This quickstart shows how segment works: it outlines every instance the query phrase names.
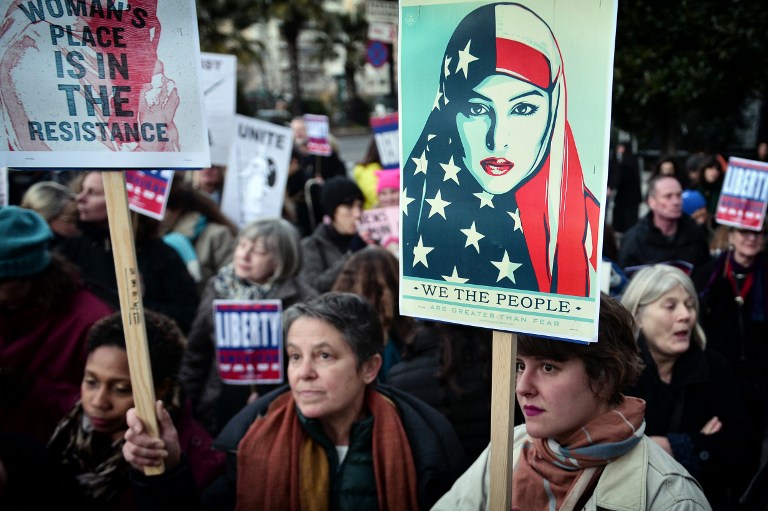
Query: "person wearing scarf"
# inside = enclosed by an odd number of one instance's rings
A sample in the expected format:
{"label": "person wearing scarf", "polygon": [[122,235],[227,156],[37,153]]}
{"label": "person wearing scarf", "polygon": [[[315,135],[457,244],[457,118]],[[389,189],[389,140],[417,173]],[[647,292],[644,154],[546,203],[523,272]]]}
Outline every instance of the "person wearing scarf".
{"label": "person wearing scarf", "polygon": [[[520,334],[518,340],[516,396],[527,422],[515,428],[513,449],[514,463],[512,474],[512,508],[527,511],[620,509],[625,511],[664,510],[706,510],[710,507],[698,483],[688,472],[645,435],[645,402],[641,399],[625,396],[622,392],[638,379],[643,366],[634,338],[632,315],[615,299],[602,293],[598,341],[587,345]],[[489,465],[491,444],[432,510],[485,510],[489,508]]]}
{"label": "person wearing scarf", "polygon": [[232,262],[222,267],[206,283],[195,318],[188,336],[188,346],[182,361],[180,377],[194,409],[196,417],[213,436],[217,435],[228,420],[246,404],[253,390],[262,394],[274,389],[277,385],[265,384],[254,387],[225,383],[219,375],[213,309],[213,300],[254,300],[275,299],[280,300],[284,310],[294,304],[314,297],[318,293],[296,276],[303,264],[298,231],[289,221],[278,217],[268,217],[253,221],[243,227],[236,242]]}
{"label": "person wearing scarf", "polygon": [[[130,472],[142,509],[269,509],[289,511],[368,510],[414,511],[428,509],[449,488],[467,465],[458,437],[446,418],[423,402],[398,390],[374,384],[382,363],[383,333],[375,308],[364,298],[353,293],[329,292],[306,302],[295,305],[284,312],[285,347],[288,360],[289,388],[277,389],[248,405],[226,425],[213,445],[232,454],[227,473],[198,496],[189,485],[188,464],[179,458],[175,427],[160,414],[160,440],[149,437],[132,409],[128,414],[129,431],[122,452],[136,470]],[[145,478],[139,471],[164,459],[167,474]]]}
{"label": "person wearing scarf", "polygon": [[[115,313],[97,322],[89,332],[87,361],[82,382],[80,399],[69,413],[61,420],[46,447],[46,456],[55,474],[50,480],[58,499],[57,503],[66,508],[123,511],[138,510],[129,483],[129,465],[123,457],[122,448],[127,427],[126,413],[134,404],[121,313]],[[225,459],[222,453],[211,450],[212,438],[191,416],[191,408],[184,400],[182,389],[176,377],[185,342],[183,335],[173,320],[159,313],[146,310],[144,316],[147,333],[147,346],[151,362],[156,394],[164,403],[180,433],[180,448],[193,466],[193,479],[196,486],[202,487],[222,473]]]}
{"label": "person wearing scarf", "polygon": [[646,400],[646,434],[689,471],[701,485],[712,508],[716,510],[731,510],[739,507],[737,501],[757,467],[748,464],[753,455],[749,441],[752,434],[742,393],[732,369],[722,355],[706,346],[707,338],[698,322],[699,307],[695,288],[690,278],[683,270],[668,264],[657,264],[645,267],[634,274],[622,296],[622,302],[633,315],[637,325],[636,339],[646,366],[637,382],[626,394]]}
{"label": "person wearing scarf", "polygon": [[761,231],[732,227],[728,228],[728,250],[724,250],[718,257],[694,271],[693,277],[701,304],[701,324],[708,338],[707,348],[724,356],[733,369],[746,401],[746,408],[755,434],[745,454],[745,463],[754,474],[758,469],[763,442],[768,436],[768,374],[765,370],[764,361],[768,359],[768,273],[768,258],[765,251],[766,231],[765,225]]}
{"label": "person wearing scarf", "polygon": [[[478,8],[461,19],[445,49],[436,101],[422,132],[403,165],[403,233],[402,246],[404,276],[445,281],[443,276],[458,275],[465,283],[589,297],[597,262],[597,232],[600,206],[595,196],[586,187],[576,144],[566,113],[567,95],[564,65],[558,43],[549,26],[535,13],[518,3],[493,3]],[[500,263],[514,268],[507,277],[500,276]]]}

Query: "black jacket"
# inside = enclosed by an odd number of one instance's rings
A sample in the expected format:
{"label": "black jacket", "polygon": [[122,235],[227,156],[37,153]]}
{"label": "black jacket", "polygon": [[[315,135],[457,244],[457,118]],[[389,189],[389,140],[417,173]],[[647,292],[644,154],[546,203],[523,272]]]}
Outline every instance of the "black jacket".
{"label": "black jacket", "polygon": [[[735,501],[728,501],[727,491],[730,486],[736,490],[732,497],[739,498],[749,475],[743,473],[742,459],[749,446],[748,441],[751,431],[739,386],[730,367],[721,355],[710,350],[702,350],[693,342],[688,350],[678,358],[674,365],[671,382],[667,384],[660,379],[657,367],[649,351],[645,339],[641,336],[639,343],[646,366],[637,384],[627,394],[646,400],[646,436],[666,436],[670,442],[674,456],[701,484],[714,510],[735,509]],[[724,425],[718,433],[707,435],[700,432],[704,425],[716,415]]]}
{"label": "black jacket", "polygon": [[[189,273],[184,262],[175,250],[159,237],[136,241],[135,247],[138,270],[141,275],[142,302],[145,308],[165,314],[174,320],[185,334],[188,333],[198,305],[199,298],[195,281]],[[56,251],[78,267],[89,289],[116,309],[120,308],[113,254],[108,229],[97,226],[82,225],[83,235],[65,239],[57,246]]]}
{"label": "black jacket", "polygon": [[[226,473],[207,488],[198,496],[190,475],[189,465],[185,462],[171,472],[160,476],[146,477],[136,471],[130,472],[137,503],[144,510],[179,509],[235,509],[237,476],[236,467],[236,456],[238,444],[256,418],[265,413],[274,399],[290,389],[287,385],[263,396],[241,410],[227,425],[214,443],[214,447],[227,451],[228,460]],[[417,485],[420,509],[427,510],[450,488],[455,480],[467,469],[469,464],[454,430],[448,421],[438,412],[418,399],[395,388],[379,385],[375,389],[394,402],[401,415],[401,419],[412,450],[418,481]]]}
{"label": "black jacket", "polygon": [[630,229],[622,237],[620,249],[617,263],[623,268],[640,265],[652,264],[670,261],[681,260],[689,262],[695,267],[704,263],[711,259],[705,230],[687,215],[683,214],[679,219],[677,232],[671,239],[663,235],[659,229],[653,225],[653,212],[649,211],[647,215],[643,217]]}
{"label": "black jacket", "polygon": [[423,328],[414,338],[407,348],[410,354],[409,358],[393,366],[388,374],[388,384],[407,392],[422,400],[445,415],[454,427],[469,460],[475,460],[490,443],[491,390],[490,379],[485,377],[482,362],[477,360],[466,363],[466,357],[456,354],[462,361],[457,377],[457,383],[460,389],[458,394],[437,376],[442,368],[439,354],[440,340],[433,329]]}

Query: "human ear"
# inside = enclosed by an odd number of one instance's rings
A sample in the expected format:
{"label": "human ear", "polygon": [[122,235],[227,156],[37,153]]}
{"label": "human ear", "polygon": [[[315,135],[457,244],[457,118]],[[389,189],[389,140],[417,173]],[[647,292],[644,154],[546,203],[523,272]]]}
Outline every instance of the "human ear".
{"label": "human ear", "polygon": [[366,384],[373,382],[376,378],[381,367],[383,362],[381,354],[377,354],[362,363],[361,372],[363,380]]}

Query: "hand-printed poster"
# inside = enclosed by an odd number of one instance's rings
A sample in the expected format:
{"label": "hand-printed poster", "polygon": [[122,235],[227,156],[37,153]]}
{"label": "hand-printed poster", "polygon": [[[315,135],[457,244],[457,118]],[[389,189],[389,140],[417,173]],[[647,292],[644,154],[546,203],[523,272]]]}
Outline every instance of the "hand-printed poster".
{"label": "hand-printed poster", "polygon": [[587,342],[596,341],[603,219],[606,189],[613,54],[617,4],[598,0],[536,0],[516,2],[405,0],[400,2],[400,123],[402,156],[401,223],[401,312],[413,316]]}
{"label": "hand-printed poster", "polygon": [[305,114],[303,117],[306,127],[308,140],[307,145],[307,152],[312,155],[329,156],[332,154],[332,148],[330,142],[329,118],[325,115]]}
{"label": "hand-printed poster", "polygon": [[9,167],[28,168],[202,168],[210,165],[200,81],[200,55],[194,0],[13,0],[1,2],[3,24],[0,33],[0,142]]}
{"label": "hand-printed poster", "polygon": [[211,161],[212,165],[226,165],[228,156],[236,110],[237,62],[236,56],[232,55],[208,53],[201,53],[202,81],[208,131],[208,139],[210,147]]}
{"label": "hand-printed poster", "polygon": [[214,300],[213,307],[218,370],[223,382],[235,384],[259,384],[282,383],[284,379],[283,362],[282,305],[281,300]]}
{"label": "hand-printed poster", "polygon": [[399,126],[398,116],[397,112],[383,116],[370,118],[370,123],[379,155],[379,159],[383,168],[388,169],[400,168]]}
{"label": "hand-printed poster", "polygon": [[717,207],[716,221],[721,224],[758,231],[762,230],[768,202],[768,163],[733,157],[729,161]]}
{"label": "hand-printed poster", "polygon": [[174,170],[127,170],[125,176],[127,197],[129,209],[157,220],[163,220],[174,174]]}
{"label": "hand-printed poster", "polygon": [[221,205],[222,212],[241,228],[251,221],[264,217],[281,216],[284,199],[292,146],[291,128],[244,116],[236,115],[233,129],[227,173],[225,179]]}

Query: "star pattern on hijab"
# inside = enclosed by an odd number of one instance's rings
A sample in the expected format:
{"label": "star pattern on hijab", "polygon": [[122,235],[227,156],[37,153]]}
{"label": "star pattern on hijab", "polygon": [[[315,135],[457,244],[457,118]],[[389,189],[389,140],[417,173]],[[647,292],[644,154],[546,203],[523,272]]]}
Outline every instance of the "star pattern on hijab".
{"label": "star pattern on hijab", "polygon": [[414,268],[418,263],[424,264],[423,265],[428,268],[427,255],[434,250],[434,247],[428,247],[424,246],[422,237],[420,235],[419,241],[416,247],[414,247],[413,252],[414,257],[413,264]]}
{"label": "star pattern on hijab", "polygon": [[468,73],[469,64],[473,62],[479,59],[470,53],[471,38],[467,43],[464,49],[458,51],[458,58],[459,60],[456,67],[456,74],[460,71],[464,73],[465,78],[468,78]]}
{"label": "star pattern on hijab", "polygon": [[476,230],[475,222],[473,221],[471,226],[467,229],[461,229],[461,232],[467,236],[465,247],[472,246],[475,248],[478,254],[480,253],[480,250],[478,242],[485,236]]}
{"label": "star pattern on hijab", "polygon": [[456,165],[455,165],[453,156],[452,154],[448,163],[439,163],[445,172],[445,177],[444,175],[443,181],[453,180],[457,185],[459,184],[458,173],[461,169]]}
{"label": "star pattern on hijab", "polygon": [[452,274],[450,276],[442,275],[442,277],[446,282],[457,283],[461,284],[465,283],[469,280],[458,275],[457,267],[454,265]]}
{"label": "star pattern on hijab", "polygon": [[431,208],[429,215],[431,217],[436,214],[438,214],[446,219],[445,208],[451,204],[451,203],[442,199],[440,190],[439,189],[433,199],[426,199],[426,203],[430,204]]}
{"label": "star pattern on hijab", "polygon": [[[509,251],[495,252],[499,248],[494,239],[488,238],[482,226],[473,218],[472,209],[495,209],[494,201],[495,195],[483,190],[473,194],[477,201],[463,203],[460,210],[455,209],[454,200],[461,192],[461,184],[458,177],[463,168],[457,164],[454,153],[450,155],[447,162],[431,161],[428,157],[431,145],[441,142],[450,146],[450,139],[430,134],[427,138],[427,144],[421,152],[421,156],[411,158],[414,170],[413,175],[436,171],[440,174],[439,183],[428,195],[423,190],[415,191],[417,198],[409,197],[409,189],[404,187],[401,197],[401,209],[404,216],[408,216],[411,203],[419,199],[424,215],[418,222],[433,222],[437,226],[448,220],[444,227],[436,227],[436,231],[441,235],[450,235],[448,230],[457,228],[457,235],[463,236],[463,247],[484,258],[488,267],[489,277],[497,282],[506,279],[513,284],[517,284],[516,271],[524,264],[510,258]],[[417,244],[411,245],[413,253],[412,267],[416,268],[420,263],[425,268],[430,268],[430,260],[444,264],[443,257],[460,255],[456,253],[448,254],[442,248],[440,237],[433,239],[420,233]],[[471,278],[464,277],[462,264],[453,264],[437,275],[446,282],[457,284],[473,283]],[[522,225],[518,207],[511,211],[505,211],[506,222],[499,216],[495,223],[509,223],[508,232],[516,232],[522,237]],[[452,215],[468,215],[466,223],[462,226],[450,227],[457,220],[450,221]],[[453,268],[450,274],[443,274],[449,268]],[[499,259],[492,261],[494,252]],[[437,255],[438,260],[432,259]],[[484,255],[484,248],[488,251]]]}
{"label": "star pattern on hijab", "polygon": [[408,196],[408,190],[406,186],[403,191],[400,199],[401,209],[402,213],[406,216],[408,215],[408,207],[415,199]]}
{"label": "star pattern on hijab", "polygon": [[426,151],[423,151],[419,158],[412,158],[412,160],[416,165],[415,169],[414,174],[415,175],[419,173],[423,173],[426,175],[427,171],[428,163],[426,156]]}
{"label": "star pattern on hijab", "polygon": [[520,217],[519,208],[513,212],[509,211],[507,212],[514,222],[514,226],[513,231],[517,231],[518,230],[523,231],[523,229]]}
{"label": "star pattern on hijab", "polygon": [[498,282],[507,277],[512,283],[516,283],[514,272],[523,265],[513,262],[509,258],[508,252],[505,249],[503,257],[501,261],[491,261],[491,263],[499,269],[499,274],[497,279],[497,283]]}

